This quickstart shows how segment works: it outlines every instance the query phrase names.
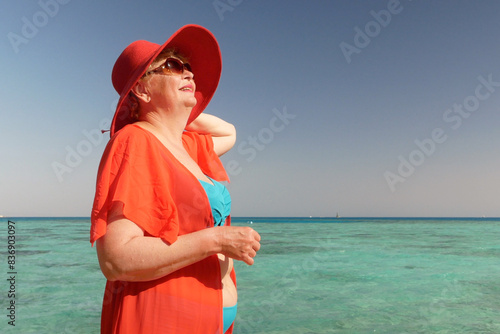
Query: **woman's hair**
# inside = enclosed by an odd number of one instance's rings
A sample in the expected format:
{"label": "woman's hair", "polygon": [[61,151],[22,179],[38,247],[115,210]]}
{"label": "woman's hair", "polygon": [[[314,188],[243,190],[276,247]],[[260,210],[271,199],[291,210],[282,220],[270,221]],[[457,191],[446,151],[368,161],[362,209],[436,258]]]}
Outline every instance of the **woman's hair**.
{"label": "woman's hair", "polygon": [[[155,59],[148,68],[147,71],[151,71],[160,65],[166,58],[170,57],[174,57],[180,60],[184,63],[188,62],[187,58],[182,55],[174,48],[169,48],[161,51],[159,55]],[[138,120],[140,113],[140,106],[139,101],[136,95],[131,90],[124,102],[129,110],[130,116],[134,121]],[[148,76],[141,78],[142,79],[147,78]]]}
{"label": "woman's hair", "polygon": [[124,102],[130,113],[130,119],[131,117],[134,121],[134,122],[138,120],[139,118],[140,111],[140,107],[138,99],[136,95],[131,91],[130,91],[127,97]]}

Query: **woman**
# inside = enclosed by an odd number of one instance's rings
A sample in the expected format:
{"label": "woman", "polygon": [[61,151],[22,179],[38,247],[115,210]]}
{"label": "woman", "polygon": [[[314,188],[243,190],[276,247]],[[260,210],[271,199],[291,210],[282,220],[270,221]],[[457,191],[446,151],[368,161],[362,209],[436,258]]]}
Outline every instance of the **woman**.
{"label": "woman", "polygon": [[112,82],[120,97],[111,128],[111,139],[104,152],[98,172],[96,192],[91,219],[91,244],[95,242],[101,269],[107,280],[103,303],[101,333],[190,333],[231,333],[236,312],[237,298],[233,259],[239,260],[251,265],[260,245],[260,235],[250,227],[230,227],[229,209],[231,201],[226,189],[219,181],[228,181],[228,177],[218,157],[231,149],[235,141],[235,130],[232,125],[214,116],[201,114],[215,92],[221,74],[221,60],[219,47],[211,32],[199,26],[189,25],[180,29],[161,46],[147,41],[137,41],[129,45],[118,58],[113,69]]}

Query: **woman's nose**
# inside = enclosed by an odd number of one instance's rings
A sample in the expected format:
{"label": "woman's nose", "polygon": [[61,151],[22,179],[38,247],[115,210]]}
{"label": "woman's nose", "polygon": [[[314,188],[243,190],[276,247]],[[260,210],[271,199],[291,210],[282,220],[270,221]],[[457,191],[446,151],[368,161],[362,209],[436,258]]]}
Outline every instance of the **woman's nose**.
{"label": "woman's nose", "polygon": [[194,74],[185,67],[184,67],[182,75],[184,79],[189,79],[193,80],[194,78]]}

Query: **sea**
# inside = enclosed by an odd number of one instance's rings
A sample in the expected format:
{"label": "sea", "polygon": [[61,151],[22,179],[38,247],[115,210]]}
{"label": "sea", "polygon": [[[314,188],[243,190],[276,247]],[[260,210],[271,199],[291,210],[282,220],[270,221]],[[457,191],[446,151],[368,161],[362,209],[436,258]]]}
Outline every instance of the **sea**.
{"label": "sea", "polygon": [[[252,226],[261,236],[261,248],[252,267],[236,261],[239,296],[237,316],[234,333],[301,334],[342,333],[500,333],[500,218],[282,218],[240,217],[231,219],[234,226]],[[0,333],[47,333],[54,334],[99,333],[100,313],[105,280],[99,268],[95,250],[89,243],[90,218],[0,218]]]}

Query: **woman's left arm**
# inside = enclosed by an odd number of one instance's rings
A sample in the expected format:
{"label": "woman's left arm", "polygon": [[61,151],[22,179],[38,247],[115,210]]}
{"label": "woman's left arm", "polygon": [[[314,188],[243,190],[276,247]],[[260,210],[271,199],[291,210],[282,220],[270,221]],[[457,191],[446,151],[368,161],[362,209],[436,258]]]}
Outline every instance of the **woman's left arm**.
{"label": "woman's left arm", "polygon": [[233,125],[213,115],[202,113],[192,122],[186,127],[186,130],[206,134],[212,135],[214,146],[214,150],[217,155],[220,156],[229,151],[234,146],[236,139],[236,129]]}

